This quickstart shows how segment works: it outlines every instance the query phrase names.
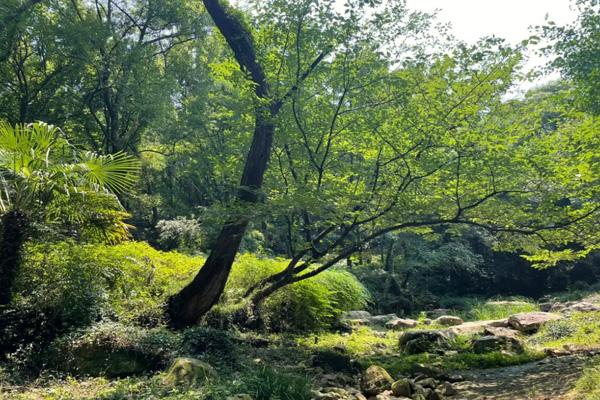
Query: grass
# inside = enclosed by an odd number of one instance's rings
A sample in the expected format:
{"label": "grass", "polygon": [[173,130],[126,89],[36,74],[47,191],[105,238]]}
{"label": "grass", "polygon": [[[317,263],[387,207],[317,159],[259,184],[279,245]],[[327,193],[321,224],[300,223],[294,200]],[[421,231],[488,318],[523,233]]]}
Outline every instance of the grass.
{"label": "grass", "polygon": [[600,400],[600,359],[596,358],[589,366],[585,368],[581,377],[577,382],[574,389],[570,393],[571,398],[585,400]]}
{"label": "grass", "polygon": [[242,393],[250,395],[254,400],[278,399],[283,400],[309,400],[311,396],[311,386],[310,381],[306,376],[280,372],[267,367],[258,368],[252,368],[212,383],[205,383],[201,387],[189,388],[180,388],[168,386],[162,383],[163,373],[147,377],[133,377],[122,379],[108,380],[104,378],[84,378],[80,379],[70,378],[59,379],[53,378],[41,379],[31,384],[21,387],[14,386],[10,387],[0,385],[0,398],[4,400],[126,400],[138,399],[151,400],[157,399],[176,400],[209,400],[224,399],[229,396]]}
{"label": "grass", "polygon": [[344,336],[332,333],[322,334],[317,337],[313,336],[297,339],[300,345],[315,349],[331,349],[341,346],[352,356],[365,367],[375,364],[380,365],[388,370],[392,376],[399,376],[411,372],[415,363],[435,365],[444,371],[490,368],[522,364],[544,358],[544,353],[534,350],[525,352],[521,354],[511,354],[499,352],[493,352],[482,354],[474,354],[469,352],[471,336],[457,336],[451,343],[452,352],[442,355],[425,353],[414,355],[407,355],[401,354],[398,348],[398,342],[399,332],[388,332],[384,335],[365,327],[363,327],[349,335]]}
{"label": "grass", "polygon": [[335,333],[322,333],[318,335],[312,335],[298,338],[297,343],[302,346],[317,349],[332,349],[337,346],[341,346],[345,348],[346,352],[351,355],[357,357],[380,352],[387,349],[390,350],[397,347],[398,339],[400,333],[391,331],[385,332],[378,332],[366,327],[361,327],[346,336]]}
{"label": "grass", "polygon": [[512,297],[495,300],[484,300],[477,298],[462,298],[454,301],[460,301],[460,309],[455,313],[466,321],[489,320],[503,319],[515,314],[525,312],[539,311],[539,307],[536,303],[529,299],[520,297]]}
{"label": "grass", "polygon": [[566,345],[570,345],[589,348],[590,347],[598,347],[600,343],[600,311],[596,312],[585,312],[575,313],[568,317],[561,320],[553,321],[545,324],[536,335],[529,340],[532,345],[550,348],[560,348]]}

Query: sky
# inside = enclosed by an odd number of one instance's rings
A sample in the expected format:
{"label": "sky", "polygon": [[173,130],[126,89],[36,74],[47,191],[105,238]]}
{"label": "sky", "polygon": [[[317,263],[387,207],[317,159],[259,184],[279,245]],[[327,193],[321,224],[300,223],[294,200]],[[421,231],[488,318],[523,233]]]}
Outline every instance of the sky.
{"label": "sky", "polygon": [[[452,23],[452,31],[457,38],[469,42],[474,42],[482,36],[493,35],[507,39],[510,43],[515,44],[528,37],[531,33],[528,27],[545,24],[545,17],[561,26],[576,19],[577,13],[570,0],[411,0],[407,0],[407,6],[411,9],[429,12],[439,9],[438,17],[440,21]],[[526,67],[531,68],[543,66],[548,60],[531,53]],[[532,87],[557,78],[557,75],[549,75],[536,82],[528,82],[518,85],[522,91]]]}

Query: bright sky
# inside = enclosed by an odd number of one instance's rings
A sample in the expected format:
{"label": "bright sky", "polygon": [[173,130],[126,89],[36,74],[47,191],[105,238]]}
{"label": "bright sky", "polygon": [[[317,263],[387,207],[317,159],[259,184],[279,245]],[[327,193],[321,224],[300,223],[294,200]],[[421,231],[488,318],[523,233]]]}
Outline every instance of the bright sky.
{"label": "bright sky", "polygon": [[[562,25],[573,21],[576,17],[577,13],[570,0],[430,0],[407,0],[408,7],[412,9],[430,12],[439,8],[438,17],[440,21],[452,23],[453,32],[456,37],[467,42],[473,42],[483,36],[493,35],[504,38],[513,44],[517,43],[526,38],[531,34],[529,27],[544,24],[547,15],[548,19]],[[547,61],[530,53],[530,59],[526,66],[531,68],[544,65]],[[542,82],[519,84],[523,90],[557,77],[556,76],[545,77]]]}
{"label": "bright sky", "polygon": [[546,14],[553,21],[560,25],[573,21],[576,16],[576,11],[570,8],[571,1],[567,0],[435,0],[407,0],[407,4],[410,9],[429,11],[440,9],[439,17],[441,21],[448,21],[452,23],[455,35],[460,39],[471,42],[482,36],[494,34],[507,39],[515,43],[529,36],[529,26],[544,24]]}

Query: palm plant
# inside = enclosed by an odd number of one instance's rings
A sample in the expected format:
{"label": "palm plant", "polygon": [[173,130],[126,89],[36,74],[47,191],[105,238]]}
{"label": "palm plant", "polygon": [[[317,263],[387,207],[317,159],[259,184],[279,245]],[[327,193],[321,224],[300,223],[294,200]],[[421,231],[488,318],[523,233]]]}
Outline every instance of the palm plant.
{"label": "palm plant", "polygon": [[16,126],[0,121],[0,222],[2,230],[0,244],[0,304],[8,304],[21,259],[23,244],[34,226],[50,227],[66,235],[82,240],[97,240],[116,242],[126,239],[129,235],[129,226],[124,222],[127,216],[116,195],[130,189],[135,182],[140,163],[134,157],[121,153],[110,155],[100,155],[90,152],[78,152],[61,134],[59,128],[40,122]]}

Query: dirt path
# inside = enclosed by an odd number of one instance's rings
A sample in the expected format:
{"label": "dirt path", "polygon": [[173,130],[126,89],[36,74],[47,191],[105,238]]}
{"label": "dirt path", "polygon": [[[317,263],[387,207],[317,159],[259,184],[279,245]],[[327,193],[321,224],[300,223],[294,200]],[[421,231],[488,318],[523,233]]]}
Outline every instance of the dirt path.
{"label": "dirt path", "polygon": [[573,387],[589,357],[577,355],[555,358],[548,358],[535,362],[514,366],[482,370],[474,370],[461,372],[466,381],[456,384],[459,394],[456,398],[466,400],[483,399],[504,400],[566,400],[570,398],[566,395]]}

